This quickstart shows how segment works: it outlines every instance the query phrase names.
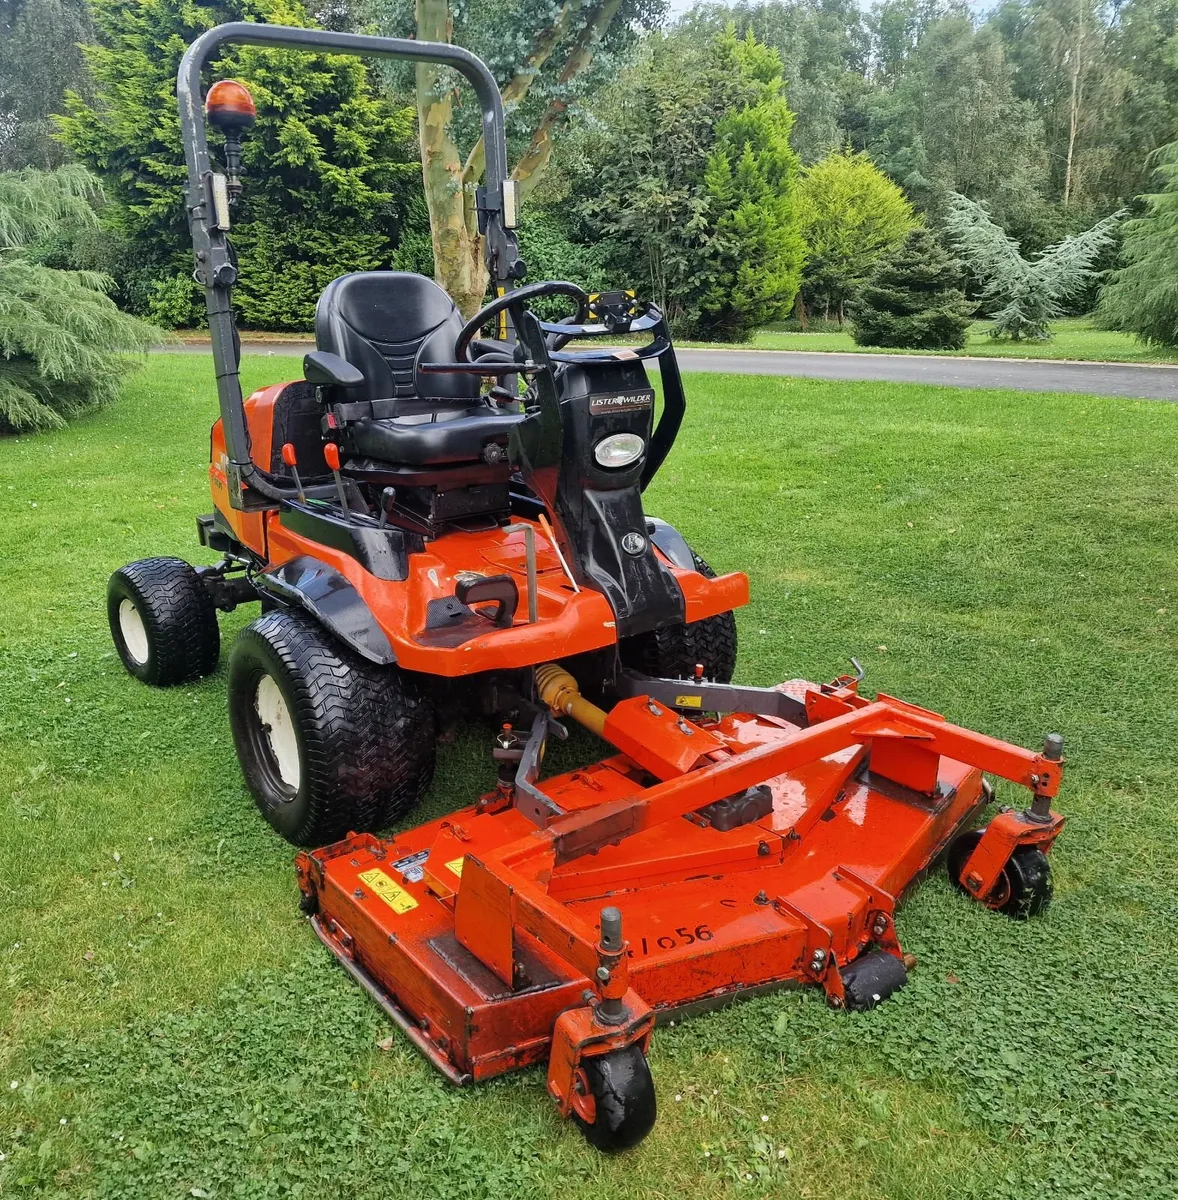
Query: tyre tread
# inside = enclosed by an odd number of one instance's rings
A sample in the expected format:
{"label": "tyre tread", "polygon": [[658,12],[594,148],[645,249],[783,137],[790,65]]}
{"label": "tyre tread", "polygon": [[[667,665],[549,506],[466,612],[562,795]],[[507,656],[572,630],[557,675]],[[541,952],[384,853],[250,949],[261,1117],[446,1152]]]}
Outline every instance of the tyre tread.
{"label": "tyre tread", "polygon": [[216,669],[220,651],[220,638],[215,605],[197,571],[184,560],[173,557],[154,557],[133,562],[119,569],[112,575],[108,591],[108,610],[113,630],[117,620],[116,600],[127,594],[134,600],[147,627],[151,648],[149,663],[150,671],[144,681],[160,686],[168,686],[205,676]]}

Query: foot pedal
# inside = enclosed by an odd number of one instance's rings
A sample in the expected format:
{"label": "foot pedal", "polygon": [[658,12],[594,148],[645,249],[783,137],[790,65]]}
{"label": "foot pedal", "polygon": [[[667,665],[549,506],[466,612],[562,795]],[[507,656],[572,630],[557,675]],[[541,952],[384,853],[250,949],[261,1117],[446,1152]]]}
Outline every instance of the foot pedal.
{"label": "foot pedal", "polygon": [[908,980],[908,973],[903,961],[888,952],[876,950],[862,955],[840,971],[845,993],[844,1007],[850,1011],[868,1011],[904,986]]}

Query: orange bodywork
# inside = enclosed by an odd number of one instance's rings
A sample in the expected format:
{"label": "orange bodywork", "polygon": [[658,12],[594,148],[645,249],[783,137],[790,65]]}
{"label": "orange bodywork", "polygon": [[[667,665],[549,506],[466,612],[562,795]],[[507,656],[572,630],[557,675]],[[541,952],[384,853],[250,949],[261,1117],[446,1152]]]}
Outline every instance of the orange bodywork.
{"label": "orange bodywork", "polygon": [[[541,523],[533,521],[537,567],[538,622],[530,624],[522,601],[511,628],[494,628],[457,646],[445,646],[423,637],[430,601],[453,596],[460,573],[508,574],[515,580],[521,600],[526,595],[525,538],[523,531],[450,532],[409,557],[409,578],[394,582],[375,578],[350,554],[312,540],[283,526],[279,511],[243,512],[230,507],[223,432],[219,421],[212,427],[210,481],[214,503],[238,540],[272,567],[307,554],[340,572],[359,592],[388,638],[401,668],[446,677],[459,677],[490,670],[519,668],[607,647],[618,641],[613,611],[603,594],[585,589],[575,592]],[[748,604],[748,577],[739,572],[712,578],[678,567],[659,554],[675,575],[684,596],[686,619],[691,622]],[[276,384],[252,394],[245,404],[253,461],[265,469],[271,469],[273,406],[286,384]]]}
{"label": "orange bodywork", "polygon": [[[986,801],[982,769],[1023,784],[1045,805],[1059,790],[1062,763],[953,725],[935,713],[883,696],[868,702],[845,681],[823,688],[797,681],[780,687],[805,705],[806,721],[742,714],[696,724],[640,696],[620,703],[605,722],[606,737],[627,728],[631,751],[539,783],[552,808],[547,820],[528,815],[501,790],[451,815],[385,840],[364,834],[298,857],[297,871],[321,938],[451,1080],[478,1080],[530,1063],[549,1062],[549,1090],[564,1113],[576,1103],[572,1082],[580,1058],[648,1039],[656,1016],[725,1000],[748,990],[799,982],[821,985],[835,1008],[844,1002],[840,970],[870,947],[901,957],[894,929],[895,903]],[[759,820],[720,829],[700,809],[763,783],[772,791],[772,807]],[[1007,856],[1020,843],[1050,844],[1063,822],[1054,812],[1046,822],[1005,813],[1002,836]],[[600,913],[606,904],[622,911],[625,948],[610,958],[600,941]],[[627,1021],[611,1026],[595,1019],[596,1004],[621,1001]],[[648,714],[637,732],[633,718],[640,704]]]}

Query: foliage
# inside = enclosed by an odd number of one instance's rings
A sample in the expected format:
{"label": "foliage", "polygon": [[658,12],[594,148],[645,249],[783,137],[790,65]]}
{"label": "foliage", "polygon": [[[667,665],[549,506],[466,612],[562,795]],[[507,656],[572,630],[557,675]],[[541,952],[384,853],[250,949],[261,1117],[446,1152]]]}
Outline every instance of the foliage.
{"label": "foliage", "polygon": [[709,290],[702,297],[699,333],[706,338],[746,341],[757,327],[788,313],[798,288],[804,251],[796,213],[796,180],[799,162],[788,141],[794,117],[786,104],[778,54],[749,36],[733,45],[739,71],[761,85],[756,101],[724,116],[715,127],[716,140],[708,159],[704,179],[708,218],[715,230],[712,249],[716,265]]}
{"label": "foliage", "polygon": [[1171,347],[1178,346],[1178,143],[1171,143],[1156,155],[1158,190],[1142,198],[1147,206],[1144,214],[1126,223],[1122,253],[1123,266],[1101,292],[1099,318],[1106,327],[1133,333],[1146,343]]}
{"label": "foliage", "polygon": [[0,0],[0,169],[17,169],[27,166],[50,169],[66,160],[66,149],[54,138],[51,114],[61,109],[66,89],[86,90],[85,70],[79,45],[90,40],[91,28],[87,0]]}
{"label": "foliage", "polygon": [[29,259],[27,245],[58,226],[93,224],[91,202],[98,194],[97,180],[73,164],[47,173],[30,168],[0,174],[0,434],[59,427],[70,417],[113,399],[132,363],[123,352],[146,349],[157,340],[159,331],[120,312],[105,293],[109,281],[97,273],[59,271]]}
{"label": "foliage", "polygon": [[945,251],[933,232],[919,226],[908,233],[903,243],[881,261],[852,309],[853,335],[857,345],[912,349],[961,350],[965,345],[972,307],[966,303],[959,266]]}
{"label": "foliage", "polygon": [[893,87],[877,92],[869,102],[868,148],[874,160],[931,214],[939,214],[946,188],[986,199],[1000,222],[1019,226],[1029,221],[1042,202],[1045,162],[1042,130],[1031,105],[1017,98],[1001,38],[989,27],[975,28],[967,15],[957,14],[932,20],[906,60]]}
{"label": "foliage", "polygon": [[730,30],[703,40],[685,33],[649,38],[640,61],[601,97],[594,121],[574,146],[571,186],[582,228],[578,239],[599,244],[619,277],[656,301],[681,333],[704,338],[744,339],[756,325],[786,314],[796,292],[804,249],[797,228],[794,196],[798,162],[788,143],[792,117],[784,99],[778,55],[749,37],[741,41]]}
{"label": "foliage", "polygon": [[871,38],[865,13],[855,0],[796,0],[788,4],[739,0],[730,6],[712,3],[695,8],[683,21],[698,36],[715,35],[732,21],[737,36],[743,39],[749,32],[780,55],[788,105],[797,116],[790,140],[804,163],[811,163],[845,144],[855,111],[866,91]]}
{"label": "foliage", "polygon": [[[452,3],[448,0],[369,0],[380,33],[438,42],[455,42],[480,54],[498,80],[512,144],[512,174],[522,197],[528,197],[546,176],[558,136],[586,90],[611,78],[640,33],[663,17],[664,0],[507,0],[481,4]],[[483,301],[488,281],[474,195],[486,168],[478,105],[461,102],[468,89],[459,89],[460,75],[435,63],[421,62],[413,73],[425,198],[428,206],[435,277],[465,314],[473,313]],[[405,64],[385,64],[385,75],[393,87],[408,90]]]}
{"label": "foliage", "polygon": [[[375,96],[363,61],[353,58],[235,46],[215,62],[213,76],[239,78],[251,87],[258,109],[258,124],[244,143],[245,190],[233,237],[242,268],[234,302],[244,325],[274,329],[307,329],[321,287],[341,273],[387,264],[407,193],[418,178],[411,151],[411,116]],[[112,203],[103,215],[118,235],[133,243],[147,281],[137,285],[154,316],[185,324],[196,323],[204,307],[192,276],[184,202],[185,170],[174,94],[176,69],[183,50],[196,35],[220,21],[245,18],[294,25],[309,24],[299,0],[226,0],[211,5],[188,0],[146,0],[131,6],[119,0],[93,0],[92,9],[99,44],[85,51],[96,96],[92,103],[73,93],[60,131],[74,153],[103,177]]]}
{"label": "foliage", "polygon": [[994,320],[989,333],[995,338],[1047,340],[1050,336],[1048,321],[1062,313],[1062,303],[1081,289],[1095,274],[1093,265],[1102,250],[1111,244],[1123,210],[1110,215],[1086,231],[1065,239],[1047,249],[1032,263],[1021,255],[1018,244],[992,221],[984,206],[966,197],[954,193],[946,220],[947,234],[976,279],[982,284],[980,304]]}
{"label": "foliage", "polygon": [[864,153],[846,149],[833,153],[805,170],[799,185],[799,219],[807,250],[803,292],[811,309],[821,300],[826,313],[834,313],[841,323],[846,301],[860,289],[882,255],[897,246],[916,222],[911,205],[899,188],[882,173]]}

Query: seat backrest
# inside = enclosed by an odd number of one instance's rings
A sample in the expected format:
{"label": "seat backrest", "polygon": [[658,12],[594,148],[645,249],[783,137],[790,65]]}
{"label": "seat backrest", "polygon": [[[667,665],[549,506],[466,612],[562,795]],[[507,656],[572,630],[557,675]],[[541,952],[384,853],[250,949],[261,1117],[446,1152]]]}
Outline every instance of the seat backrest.
{"label": "seat backrest", "polygon": [[[419,274],[391,271],[367,271],[337,277],[323,291],[316,307],[315,332],[317,349],[339,355],[363,372],[365,384],[349,391],[349,400],[420,399],[414,385],[414,362],[420,350],[424,361],[454,361],[455,340],[465,321],[446,292],[433,281]],[[479,377],[455,373],[430,375],[429,398],[466,399],[479,395]]]}

